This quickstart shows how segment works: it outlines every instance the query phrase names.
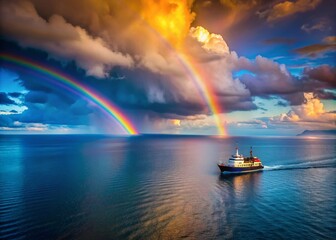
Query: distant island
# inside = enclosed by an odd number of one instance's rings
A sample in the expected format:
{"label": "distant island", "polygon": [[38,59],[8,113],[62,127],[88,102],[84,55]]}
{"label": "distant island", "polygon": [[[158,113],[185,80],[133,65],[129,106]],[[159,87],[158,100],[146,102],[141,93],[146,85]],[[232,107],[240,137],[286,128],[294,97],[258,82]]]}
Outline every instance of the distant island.
{"label": "distant island", "polygon": [[335,136],[336,138],[336,129],[334,130],[306,130],[296,136]]}

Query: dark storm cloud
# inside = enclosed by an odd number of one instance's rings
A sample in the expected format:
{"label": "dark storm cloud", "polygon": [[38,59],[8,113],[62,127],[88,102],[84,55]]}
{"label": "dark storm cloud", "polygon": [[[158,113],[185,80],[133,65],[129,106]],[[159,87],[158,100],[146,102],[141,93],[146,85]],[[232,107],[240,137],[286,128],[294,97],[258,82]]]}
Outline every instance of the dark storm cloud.
{"label": "dark storm cloud", "polygon": [[77,125],[84,125],[88,124],[88,114],[78,114],[75,110],[75,114],[71,109],[71,105],[63,101],[61,97],[55,94],[49,94],[47,103],[37,103],[25,102],[25,105],[28,109],[22,112],[19,116],[18,120],[23,123],[33,123],[54,124]]}
{"label": "dark storm cloud", "polygon": [[318,99],[332,100],[336,100],[336,93],[332,92],[326,91],[324,89],[321,89],[317,90],[314,92],[316,97],[320,98]]}
{"label": "dark storm cloud", "polygon": [[53,86],[49,85],[51,84],[46,83],[38,77],[33,75],[27,74],[24,72],[18,71],[18,74],[20,74],[20,79],[17,81],[26,89],[32,91],[38,91],[42,92],[49,93],[53,92]]}
{"label": "dark storm cloud", "polygon": [[0,105],[17,105],[17,103],[15,101],[8,97],[9,96],[8,94],[4,92],[0,92]]}
{"label": "dark storm cloud", "polygon": [[25,102],[28,103],[46,103],[48,99],[48,94],[44,92],[38,91],[31,91],[25,95]]}
{"label": "dark storm cloud", "polygon": [[[111,73],[112,77],[105,80],[98,80],[95,78],[85,76],[85,72],[77,70],[75,66],[70,67],[68,64],[64,66],[41,55],[38,51],[34,51],[34,56],[39,56],[38,61],[43,62],[47,61],[48,65],[52,65],[54,69],[59,69],[64,68],[63,72],[71,73],[76,79],[80,79],[87,85],[101,93],[125,111],[130,110],[142,110],[142,112],[156,112],[165,117],[171,114],[180,115],[184,117],[200,114],[210,114],[209,108],[202,97],[199,93],[195,84],[191,84],[186,81],[186,76],[182,75],[176,80],[164,75],[150,72],[144,69],[130,69],[116,68]],[[39,116],[38,111],[45,112],[44,114],[48,114],[48,108],[61,109],[77,116],[90,114],[93,111],[75,101],[80,97],[51,85],[47,78],[24,70],[16,69],[16,71],[20,77],[18,81],[28,92],[25,96],[23,105],[30,107],[24,114],[23,121],[27,121],[31,122],[39,119],[44,123],[49,123],[49,117],[45,117]],[[245,111],[257,109],[250,95],[243,94],[239,91],[231,91],[228,89],[225,93],[221,92],[217,92],[217,98],[223,112],[229,112],[238,110]],[[62,120],[58,123],[63,124],[65,120],[61,116]],[[60,97],[58,98],[52,97],[55,95]],[[29,115],[36,115],[34,118]],[[58,103],[58,99],[63,100]]]}
{"label": "dark storm cloud", "polygon": [[9,95],[9,96],[14,98],[18,98],[24,95],[20,92],[11,92],[7,94]]}
{"label": "dark storm cloud", "polygon": [[[169,78],[142,70],[136,71],[123,71],[124,79],[109,81],[102,81],[98,83],[93,81],[92,84],[99,89],[113,101],[123,108],[143,110],[151,111],[163,114],[171,114],[190,115],[208,112],[207,107],[201,99],[197,101],[193,99],[188,100],[190,93],[181,91],[181,84],[178,84],[174,81],[169,81]],[[197,94],[195,86],[193,86],[193,91]],[[200,96],[196,96],[196,100],[200,98]],[[112,83],[113,88],[109,87]]]}
{"label": "dark storm cloud", "polygon": [[304,93],[302,89],[298,89],[296,92],[292,93],[277,95],[281,98],[288,102],[288,105],[294,106],[299,105],[303,103],[304,103],[305,99],[304,97]]}
{"label": "dark storm cloud", "polygon": [[332,67],[328,65],[322,65],[315,68],[305,68],[303,73],[306,79],[309,80],[314,80],[318,82],[326,84],[325,85],[325,87],[331,87],[335,88],[336,86],[336,67]]}

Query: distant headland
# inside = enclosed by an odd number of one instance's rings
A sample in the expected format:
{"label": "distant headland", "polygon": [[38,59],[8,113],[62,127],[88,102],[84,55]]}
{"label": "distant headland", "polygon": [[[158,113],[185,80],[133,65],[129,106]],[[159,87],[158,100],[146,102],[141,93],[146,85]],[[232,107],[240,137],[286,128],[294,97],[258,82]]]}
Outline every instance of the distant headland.
{"label": "distant headland", "polygon": [[306,130],[296,136],[335,136],[336,138],[336,129],[334,130]]}

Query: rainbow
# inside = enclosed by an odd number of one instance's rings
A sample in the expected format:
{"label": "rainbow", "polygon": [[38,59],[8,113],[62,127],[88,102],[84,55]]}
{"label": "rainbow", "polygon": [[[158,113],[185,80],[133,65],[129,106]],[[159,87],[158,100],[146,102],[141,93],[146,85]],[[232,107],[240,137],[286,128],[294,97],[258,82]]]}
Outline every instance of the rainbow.
{"label": "rainbow", "polygon": [[221,109],[220,105],[215,96],[214,92],[210,83],[206,81],[206,77],[204,77],[201,71],[197,69],[195,65],[191,59],[187,57],[187,54],[179,53],[177,49],[172,46],[167,39],[166,39],[157,31],[153,28],[146,22],[144,22],[150,31],[161,40],[161,43],[169,50],[174,54],[176,59],[180,63],[184,70],[189,76],[197,88],[198,91],[209,108],[209,109],[213,115],[214,120],[218,130],[218,134],[222,136],[228,135],[224,127],[219,116],[221,113]]}
{"label": "rainbow", "polygon": [[88,101],[96,104],[99,108],[110,116],[115,119],[125,132],[132,135],[138,134],[137,130],[128,118],[115,105],[95,91],[84,85],[73,78],[66,75],[50,68],[42,65],[31,60],[16,56],[4,53],[0,53],[0,59],[35,71],[43,74],[47,76],[52,77],[52,79],[48,78],[48,80],[54,84],[83,97]]}
{"label": "rainbow", "polygon": [[199,90],[199,91],[203,97],[204,100],[207,104],[210,110],[213,115],[214,120],[218,130],[218,134],[221,135],[227,135],[226,131],[219,117],[220,112],[220,106],[213,93],[212,87],[206,80],[205,82],[205,77],[202,76],[201,71],[196,69],[195,64],[193,64],[191,60],[185,55],[176,53],[178,61],[179,61],[189,75],[193,81],[198,86]]}

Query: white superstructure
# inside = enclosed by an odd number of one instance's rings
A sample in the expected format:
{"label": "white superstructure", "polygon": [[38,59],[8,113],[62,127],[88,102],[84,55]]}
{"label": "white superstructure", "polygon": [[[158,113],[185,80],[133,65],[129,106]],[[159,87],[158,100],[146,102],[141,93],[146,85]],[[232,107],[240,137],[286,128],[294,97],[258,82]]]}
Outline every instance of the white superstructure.
{"label": "white superstructure", "polygon": [[260,160],[256,157],[252,157],[252,151],[251,153],[251,157],[249,158],[244,158],[244,156],[238,152],[238,148],[236,146],[236,153],[230,157],[226,165],[230,167],[248,167],[261,166],[261,164]]}

